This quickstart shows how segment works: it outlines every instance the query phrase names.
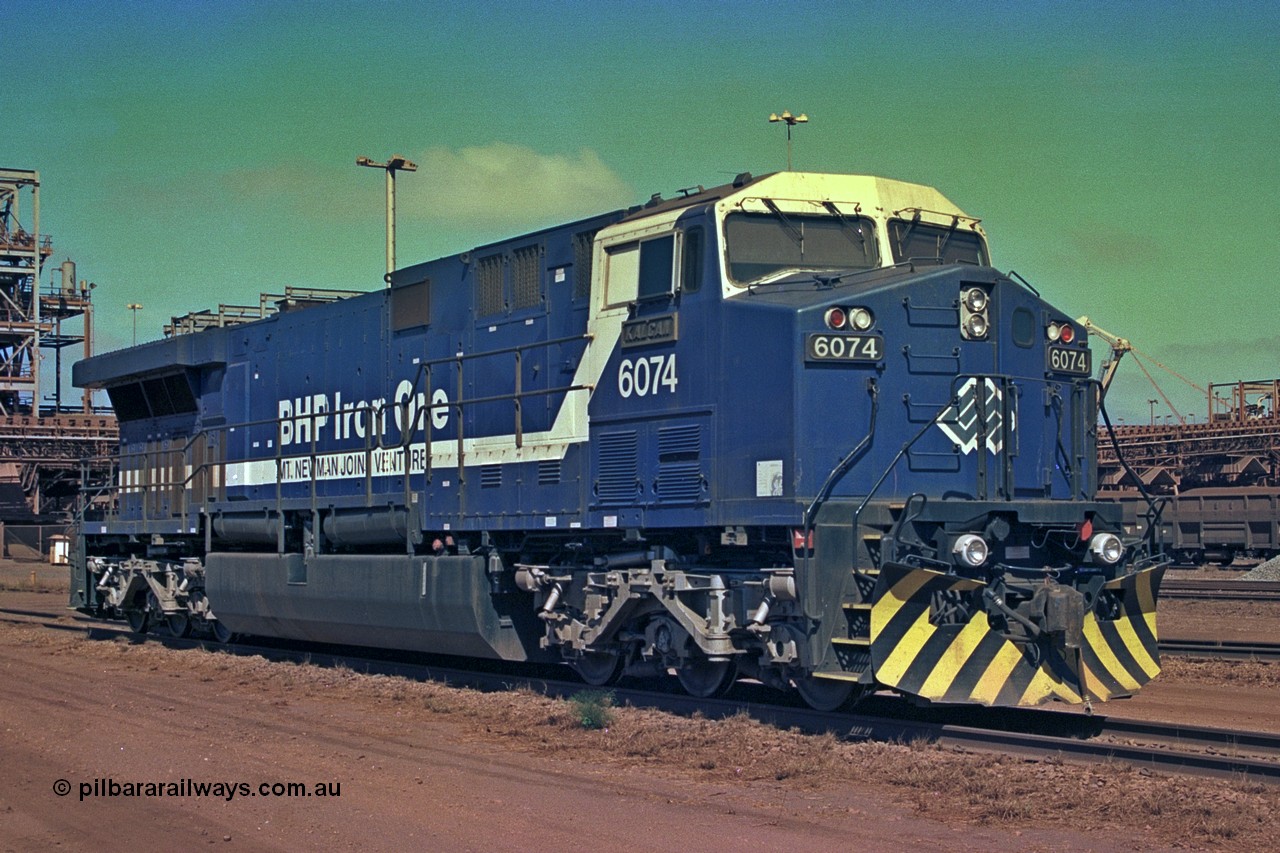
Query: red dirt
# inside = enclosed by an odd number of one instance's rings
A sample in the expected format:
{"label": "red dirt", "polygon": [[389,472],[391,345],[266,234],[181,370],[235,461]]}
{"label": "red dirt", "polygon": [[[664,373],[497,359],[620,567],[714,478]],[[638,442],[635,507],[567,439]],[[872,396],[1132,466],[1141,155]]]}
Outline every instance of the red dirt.
{"label": "red dirt", "polygon": [[[86,850],[130,846],[145,849],[189,849],[210,845],[247,850],[340,849],[559,850],[717,849],[944,849],[1093,850],[1193,848],[1253,850],[1271,843],[1270,819],[1280,807],[1280,789],[1253,784],[1167,778],[1120,766],[1081,766],[952,753],[932,747],[845,743],[773,730],[742,718],[716,722],[620,708],[606,731],[583,731],[565,703],[522,692],[493,695],[333,670],[85,638],[0,622],[0,728],[0,848]],[[1268,666],[1170,661],[1165,674],[1136,698],[1098,708],[1101,714],[1280,730],[1280,686]],[[245,782],[251,790],[232,796],[79,796],[98,779],[123,783]],[[1223,613],[1205,614],[1202,603],[1176,602],[1162,613],[1161,632],[1186,636],[1222,623]],[[252,795],[262,782],[340,785],[340,796],[287,798]],[[30,610],[66,600],[59,595],[0,592],[0,606]],[[1266,633],[1273,621],[1254,613],[1250,630]],[[59,779],[70,782],[70,794],[59,797],[52,788]]]}

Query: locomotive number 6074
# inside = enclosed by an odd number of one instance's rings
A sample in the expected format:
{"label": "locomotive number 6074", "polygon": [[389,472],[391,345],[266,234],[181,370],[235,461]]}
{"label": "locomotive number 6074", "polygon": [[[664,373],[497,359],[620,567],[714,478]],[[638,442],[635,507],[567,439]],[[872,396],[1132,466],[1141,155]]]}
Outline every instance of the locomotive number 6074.
{"label": "locomotive number 6074", "polygon": [[883,337],[879,335],[861,335],[816,333],[808,336],[806,343],[806,361],[839,361],[870,362],[880,361],[883,357]]}
{"label": "locomotive number 6074", "polygon": [[675,354],[671,353],[644,357],[623,359],[619,367],[618,378],[618,390],[622,398],[654,396],[665,390],[674,393],[678,384]]}

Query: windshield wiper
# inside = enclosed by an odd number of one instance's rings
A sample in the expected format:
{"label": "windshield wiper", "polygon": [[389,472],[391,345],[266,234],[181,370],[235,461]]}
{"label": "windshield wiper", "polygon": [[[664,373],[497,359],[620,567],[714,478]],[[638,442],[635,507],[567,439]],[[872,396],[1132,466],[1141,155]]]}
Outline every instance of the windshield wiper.
{"label": "windshield wiper", "polygon": [[944,251],[946,246],[952,237],[957,232],[959,217],[953,217],[952,222],[944,237],[941,240],[938,247],[938,256],[940,263],[944,257]]}
{"label": "windshield wiper", "polygon": [[864,257],[868,256],[866,238],[861,227],[849,221],[839,210],[833,201],[823,201],[823,206],[837,219],[845,233],[853,235],[857,237],[857,242],[861,249]]}
{"label": "windshield wiper", "polygon": [[804,241],[803,231],[788,219],[772,199],[765,198],[761,200],[767,208],[777,217],[783,226],[786,232],[801,250],[801,257],[803,257]]}
{"label": "windshield wiper", "polygon": [[900,257],[905,254],[904,250],[907,242],[912,232],[919,223],[921,219],[920,212],[917,210],[909,224],[904,228],[898,228],[899,232],[896,236],[897,242],[897,255]]}

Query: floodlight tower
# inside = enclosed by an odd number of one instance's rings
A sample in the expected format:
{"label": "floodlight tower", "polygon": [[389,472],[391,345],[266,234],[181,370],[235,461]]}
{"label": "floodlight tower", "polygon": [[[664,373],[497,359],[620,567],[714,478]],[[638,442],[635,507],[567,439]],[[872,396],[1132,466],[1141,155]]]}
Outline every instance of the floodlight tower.
{"label": "floodlight tower", "polygon": [[357,156],[356,161],[357,165],[384,169],[386,173],[386,273],[385,280],[388,287],[390,286],[390,277],[395,268],[395,172],[400,171],[417,171],[417,165],[401,155],[395,154],[385,163],[376,162],[365,156]]}
{"label": "floodlight tower", "polygon": [[800,123],[807,123],[809,120],[806,114],[801,113],[798,117],[792,114],[787,110],[784,110],[780,115],[775,113],[770,115],[769,120],[772,123],[782,122],[786,124],[787,130],[787,171],[792,170],[792,127]]}

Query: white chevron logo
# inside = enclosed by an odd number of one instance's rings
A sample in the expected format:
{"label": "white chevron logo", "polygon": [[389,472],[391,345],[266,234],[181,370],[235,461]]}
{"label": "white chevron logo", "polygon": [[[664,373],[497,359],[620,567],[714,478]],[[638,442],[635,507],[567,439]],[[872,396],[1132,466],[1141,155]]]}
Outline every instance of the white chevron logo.
{"label": "white chevron logo", "polygon": [[[959,448],[966,456],[977,449],[978,433],[978,398],[977,377],[972,377],[960,387],[956,402],[939,417],[937,425]],[[1002,394],[997,384],[988,377],[984,380],[985,394],[984,405],[987,437],[986,442],[987,449],[995,455],[1003,450],[1003,429]],[[1016,429],[1016,418],[1011,411],[1009,428],[1011,433]]]}

